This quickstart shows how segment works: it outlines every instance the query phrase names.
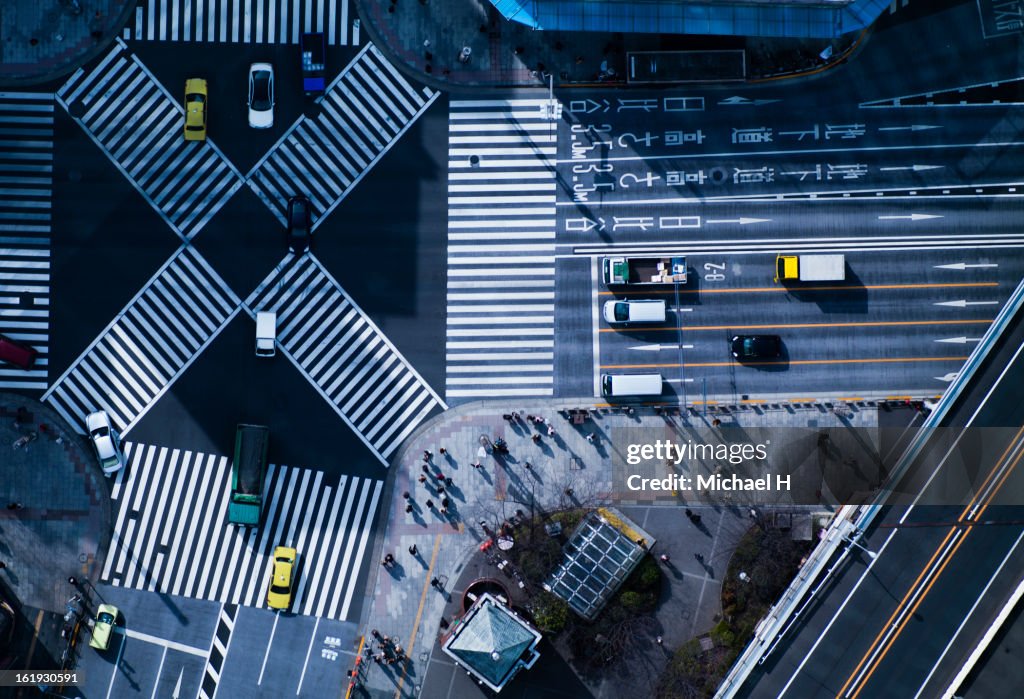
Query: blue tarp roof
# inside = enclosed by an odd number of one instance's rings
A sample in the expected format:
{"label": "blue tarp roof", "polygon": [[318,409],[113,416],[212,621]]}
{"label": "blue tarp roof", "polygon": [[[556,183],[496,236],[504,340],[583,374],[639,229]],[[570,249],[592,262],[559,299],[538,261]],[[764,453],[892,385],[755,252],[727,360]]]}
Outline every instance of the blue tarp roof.
{"label": "blue tarp roof", "polygon": [[869,26],[890,4],[890,0],[822,0],[814,3],[795,1],[766,2],[754,0],[731,2],[689,2],[678,0],[489,0],[504,17],[535,29],[550,30],[640,33],[760,36],[804,38],[834,38]]}

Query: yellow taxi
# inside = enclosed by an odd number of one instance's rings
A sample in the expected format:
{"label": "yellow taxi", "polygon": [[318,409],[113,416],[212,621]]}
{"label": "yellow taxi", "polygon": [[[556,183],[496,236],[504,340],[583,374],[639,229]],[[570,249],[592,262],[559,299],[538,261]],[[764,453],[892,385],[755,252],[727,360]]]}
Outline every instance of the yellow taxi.
{"label": "yellow taxi", "polygon": [[98,608],[92,632],[92,637],[90,641],[90,646],[99,650],[106,650],[109,646],[110,638],[120,611],[115,606],[106,604],[101,604]]}
{"label": "yellow taxi", "polygon": [[207,80],[199,78],[186,79],[185,90],[185,119],[184,136],[186,141],[204,141],[206,137],[207,107]]}
{"label": "yellow taxi", "polygon": [[278,545],[273,552],[273,565],[272,576],[267,595],[267,603],[270,608],[281,610],[287,610],[291,604],[293,588],[293,571],[297,557],[297,551],[293,548]]}

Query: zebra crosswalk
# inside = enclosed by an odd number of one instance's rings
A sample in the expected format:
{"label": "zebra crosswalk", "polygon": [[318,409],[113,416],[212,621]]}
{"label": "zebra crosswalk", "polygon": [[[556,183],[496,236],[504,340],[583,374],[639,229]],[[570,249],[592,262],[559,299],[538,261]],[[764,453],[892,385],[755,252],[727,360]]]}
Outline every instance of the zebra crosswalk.
{"label": "zebra crosswalk", "polygon": [[553,396],[556,198],[555,161],[557,149],[557,128],[543,112],[549,101],[545,99],[451,101],[449,119],[448,258],[446,354],[446,398],[450,400],[482,397]]}
{"label": "zebra crosswalk", "polygon": [[84,418],[88,413],[103,408],[121,431],[126,432],[138,421],[238,312],[240,300],[192,246],[183,246],[161,268],[93,342],[42,396],[70,423],[84,429]]}
{"label": "zebra crosswalk", "polygon": [[297,44],[302,32],[323,32],[329,45],[358,45],[360,37],[360,23],[352,6],[354,0],[140,0],[133,20],[122,32],[125,40],[275,44]]}
{"label": "zebra crosswalk", "polygon": [[245,303],[254,312],[267,310],[277,312],[278,345],[372,452],[385,464],[401,442],[437,408],[446,409],[446,405],[372,321],[345,292],[315,258],[308,254],[300,257],[290,256],[265,278]]}
{"label": "zebra crosswalk", "polygon": [[57,91],[57,100],[154,208],[178,234],[187,239],[196,234],[242,185],[242,176],[211,140],[186,142],[183,137],[184,109],[180,98],[173,97],[138,59],[128,51],[124,41],[117,39],[114,46],[96,66],[87,71],[81,68]]}
{"label": "zebra crosswalk", "polygon": [[307,615],[345,620],[350,614],[360,572],[367,561],[370,534],[383,487],[383,481],[347,476],[329,476],[321,471],[270,464],[265,483],[262,525],[249,529],[227,524],[226,515],[232,466],[229,457],[136,443],[125,443],[127,466],[119,472],[112,492],[114,519],[112,538],[100,580],[118,586],[250,606],[264,606],[275,545],[291,545],[299,554],[292,611]]}
{"label": "zebra crosswalk", "polygon": [[320,112],[313,118],[303,117],[285,134],[247,176],[247,183],[284,225],[284,212],[288,198],[299,193],[309,196],[314,221],[321,219],[337,206],[352,188],[436,99],[439,93],[427,87],[418,90],[395,69],[374,45],[367,44],[329,87],[320,104]]}
{"label": "zebra crosswalk", "polygon": [[0,92],[0,334],[29,345],[39,353],[33,368],[27,371],[0,363],[0,388],[46,389],[49,342],[51,197],[53,165],[53,96],[49,93],[18,93]]}

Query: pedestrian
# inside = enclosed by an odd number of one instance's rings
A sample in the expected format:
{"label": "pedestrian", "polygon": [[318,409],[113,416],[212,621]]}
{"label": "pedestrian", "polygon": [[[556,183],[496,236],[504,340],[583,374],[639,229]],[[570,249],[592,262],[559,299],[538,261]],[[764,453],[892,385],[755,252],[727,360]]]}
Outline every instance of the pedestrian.
{"label": "pedestrian", "polygon": [[702,554],[700,553],[695,553],[694,556],[697,561],[703,563],[704,558]]}
{"label": "pedestrian", "polygon": [[440,586],[440,582],[438,578],[434,577],[432,579],[430,583],[432,587],[439,588]]}
{"label": "pedestrian", "polygon": [[418,547],[414,544],[408,548],[410,554],[414,556],[418,555]]}
{"label": "pedestrian", "polygon": [[573,497],[574,491],[571,487],[567,487],[564,491],[565,495],[569,497]]}
{"label": "pedestrian", "polygon": [[444,474],[440,472],[436,474],[436,479],[443,482],[445,478]]}
{"label": "pedestrian", "polygon": [[586,436],[587,441],[593,444],[596,440],[596,435],[593,433],[588,433]]}
{"label": "pedestrian", "polygon": [[691,517],[692,521],[695,525],[699,525],[701,522],[702,517],[698,514],[694,514],[692,518]]}
{"label": "pedestrian", "polygon": [[520,418],[520,413],[517,411],[513,411],[511,415],[512,415],[513,420],[518,421]]}
{"label": "pedestrian", "polygon": [[476,469],[480,469],[482,468],[482,464],[479,462],[473,462],[472,465],[472,467]]}
{"label": "pedestrian", "polygon": [[433,454],[428,450],[424,450],[423,455],[423,459],[425,462],[429,462],[432,458]]}
{"label": "pedestrian", "polygon": [[660,556],[660,560],[664,563],[668,563],[670,561],[670,557],[669,556],[665,554],[661,554]]}
{"label": "pedestrian", "polygon": [[524,463],[524,467],[526,470],[530,470],[532,469],[532,465],[529,461],[525,461]]}
{"label": "pedestrian", "polygon": [[418,479],[418,482],[422,484],[426,482],[427,478],[425,474],[421,474]]}
{"label": "pedestrian", "polygon": [[502,415],[502,418],[507,421],[512,422],[513,418],[512,414],[507,414],[507,413]]}
{"label": "pedestrian", "polygon": [[715,427],[719,427],[721,424],[721,420],[717,418],[716,418],[712,420],[712,426]]}
{"label": "pedestrian", "polygon": [[414,508],[413,507],[411,503],[407,504],[405,509],[406,513],[412,513]]}
{"label": "pedestrian", "polygon": [[0,561],[0,570],[4,569],[8,566],[7,565],[4,561]]}
{"label": "pedestrian", "polygon": [[535,416],[534,421],[537,424],[543,424],[547,421],[541,416]]}
{"label": "pedestrian", "polygon": [[406,500],[409,500],[411,496],[409,492],[407,491],[406,490],[403,494],[403,498]]}
{"label": "pedestrian", "polygon": [[443,456],[447,454],[447,452],[445,448],[443,447],[439,447],[439,453]]}
{"label": "pedestrian", "polygon": [[534,433],[531,438],[534,443],[539,443],[541,440],[541,435],[537,433]]}
{"label": "pedestrian", "polygon": [[383,654],[375,654],[373,657],[374,661],[379,664],[381,663],[383,658]]}
{"label": "pedestrian", "polygon": [[436,494],[438,495],[442,495],[445,491],[444,487],[440,485],[438,485],[436,489]]}
{"label": "pedestrian", "polygon": [[450,477],[446,477],[445,480],[445,484],[450,487],[453,486],[454,482],[452,478]]}
{"label": "pedestrian", "polygon": [[688,508],[685,509],[685,514],[687,518],[692,520],[694,514],[692,510]]}
{"label": "pedestrian", "polygon": [[447,506],[443,506],[439,509],[439,513],[442,515],[446,515],[448,511],[448,510]]}
{"label": "pedestrian", "polygon": [[67,579],[68,583],[72,585],[77,587],[78,583],[77,579],[73,576],[69,576]]}
{"label": "pedestrian", "polygon": [[446,508],[450,505],[450,501],[447,497],[443,497],[441,503],[442,501],[442,507]]}
{"label": "pedestrian", "polygon": [[19,502],[12,502],[7,505],[7,510],[19,510],[23,508],[23,504]]}
{"label": "pedestrian", "polygon": [[529,423],[534,423],[535,419],[536,419],[535,416],[531,415],[532,414],[527,414],[526,418]]}
{"label": "pedestrian", "polygon": [[381,637],[379,630],[375,629],[371,630],[371,635],[376,639],[380,639]]}
{"label": "pedestrian", "polygon": [[554,437],[555,433],[554,427],[549,425],[547,429],[547,435],[550,437]]}
{"label": "pedestrian", "polygon": [[434,505],[433,501],[430,499],[426,500],[426,505],[428,509],[433,509]]}
{"label": "pedestrian", "polygon": [[663,645],[663,639],[660,635],[656,637],[656,642],[659,646]]}
{"label": "pedestrian", "polygon": [[429,466],[426,464],[422,464],[421,469],[424,474],[429,473]]}

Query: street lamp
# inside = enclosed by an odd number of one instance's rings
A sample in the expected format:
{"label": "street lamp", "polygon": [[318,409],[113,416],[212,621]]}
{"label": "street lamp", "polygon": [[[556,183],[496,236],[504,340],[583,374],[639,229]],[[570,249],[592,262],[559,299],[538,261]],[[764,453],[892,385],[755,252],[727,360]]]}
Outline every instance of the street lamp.
{"label": "street lamp", "polygon": [[865,552],[872,560],[877,559],[878,553],[870,550],[858,542],[857,540],[843,536],[843,540]]}

